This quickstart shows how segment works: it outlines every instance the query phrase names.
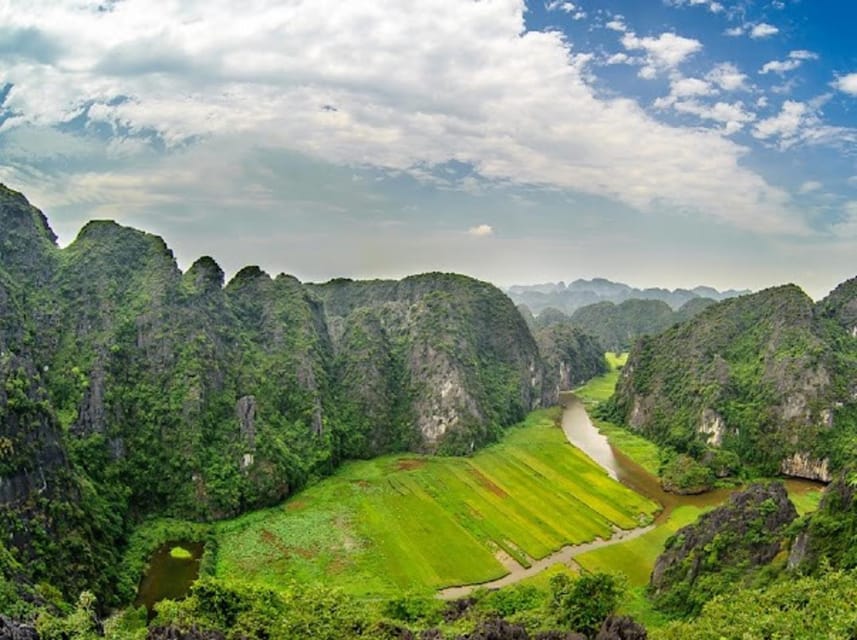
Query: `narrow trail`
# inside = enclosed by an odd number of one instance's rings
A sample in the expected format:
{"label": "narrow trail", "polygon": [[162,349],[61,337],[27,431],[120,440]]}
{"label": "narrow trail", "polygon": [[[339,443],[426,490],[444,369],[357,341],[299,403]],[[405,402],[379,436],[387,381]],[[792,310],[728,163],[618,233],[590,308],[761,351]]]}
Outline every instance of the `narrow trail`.
{"label": "narrow trail", "polygon": [[[510,557],[503,557],[503,564],[510,572],[501,578],[488,582],[450,587],[439,591],[437,597],[448,600],[465,597],[477,589],[496,589],[514,584],[520,581],[538,574],[556,564],[568,564],[575,557],[584,553],[634,539],[654,529],[656,524],[647,525],[627,530],[615,528],[612,536],[607,539],[597,538],[589,542],[564,546],[559,550],[541,559],[533,561],[530,567],[524,567]],[[563,413],[562,428],[569,443],[585,452],[614,479],[623,480],[622,475],[617,473],[617,463],[614,458],[612,449],[604,436],[600,434],[591,422],[581,402],[574,396],[567,398]]]}
{"label": "narrow trail", "polygon": [[599,538],[589,542],[576,545],[568,545],[553,553],[539,560],[535,561],[527,568],[517,563],[513,567],[508,566],[510,573],[498,579],[488,582],[447,588],[438,592],[438,597],[443,599],[450,600],[461,598],[468,595],[478,588],[497,589],[514,584],[522,580],[536,575],[556,564],[568,564],[574,557],[587,552],[636,538],[654,529],[655,524],[649,525],[628,530],[617,529],[613,536],[606,540]]}

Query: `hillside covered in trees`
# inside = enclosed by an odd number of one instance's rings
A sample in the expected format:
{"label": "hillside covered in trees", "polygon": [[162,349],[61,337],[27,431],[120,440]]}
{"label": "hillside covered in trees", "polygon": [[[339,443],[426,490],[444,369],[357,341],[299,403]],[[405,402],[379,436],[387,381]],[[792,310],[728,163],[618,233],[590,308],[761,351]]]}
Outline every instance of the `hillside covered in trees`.
{"label": "hillside covered in trees", "polygon": [[711,447],[734,452],[744,464],[763,474],[783,474],[830,481],[833,471],[851,460],[857,444],[857,363],[857,277],[839,285],[829,296],[817,303],[792,284],[721,302],[707,309],[691,321],[638,341],[623,371],[608,411],[611,417],[654,440],[700,458]]}
{"label": "hillside covered in trees", "polygon": [[242,269],[227,283],[216,261],[204,256],[182,274],[163,239],[108,221],[89,222],[67,248],[60,249],[45,217],[20,194],[0,186],[0,522],[7,535],[0,543],[15,551],[16,560],[0,564],[0,574],[15,584],[51,583],[70,599],[88,587],[107,605],[127,597],[133,586],[118,581],[117,559],[133,521],[151,513],[198,519],[220,518],[278,502],[312,478],[327,474],[343,460],[405,450],[461,454],[497,439],[503,428],[522,419],[532,408],[553,403],[564,380],[579,380],[589,369],[567,376],[584,359],[595,373],[603,366],[601,348],[593,342],[559,334],[543,346],[544,357],[513,303],[496,287],[460,275],[434,273],[393,281],[356,282],[344,279],[311,286],[283,273],[273,278],[255,266]]}

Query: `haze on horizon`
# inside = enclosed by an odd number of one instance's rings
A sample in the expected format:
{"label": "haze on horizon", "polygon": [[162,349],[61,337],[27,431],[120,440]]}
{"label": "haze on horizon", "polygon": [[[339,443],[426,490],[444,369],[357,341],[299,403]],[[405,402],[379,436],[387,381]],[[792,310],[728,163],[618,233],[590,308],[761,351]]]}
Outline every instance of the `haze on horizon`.
{"label": "haze on horizon", "polygon": [[0,0],[0,180],[43,209],[65,245],[89,218],[108,218],[164,236],[184,269],[200,255],[212,255],[230,275],[248,263],[316,282],[334,277],[393,277],[433,270],[461,272],[505,286],[601,276],[640,287],[758,288],[794,281],[816,299],[857,272],[857,53],[850,41],[857,6],[784,0],[529,1],[403,0],[397,3],[256,0],[239,13],[225,1],[145,2],[141,0]]}

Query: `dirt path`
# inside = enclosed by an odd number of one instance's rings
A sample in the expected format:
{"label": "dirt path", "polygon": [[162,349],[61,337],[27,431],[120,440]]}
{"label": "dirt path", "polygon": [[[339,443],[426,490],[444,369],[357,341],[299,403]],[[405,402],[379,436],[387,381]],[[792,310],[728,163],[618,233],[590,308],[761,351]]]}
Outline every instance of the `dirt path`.
{"label": "dirt path", "polygon": [[599,538],[589,542],[576,545],[569,545],[539,560],[533,562],[528,569],[515,562],[515,566],[503,563],[511,572],[499,579],[484,583],[474,584],[446,588],[438,592],[438,597],[444,599],[451,600],[465,597],[478,588],[497,589],[514,584],[522,580],[536,575],[556,564],[568,564],[575,556],[597,549],[636,538],[654,529],[654,524],[629,530],[616,530],[613,536],[606,540]]}

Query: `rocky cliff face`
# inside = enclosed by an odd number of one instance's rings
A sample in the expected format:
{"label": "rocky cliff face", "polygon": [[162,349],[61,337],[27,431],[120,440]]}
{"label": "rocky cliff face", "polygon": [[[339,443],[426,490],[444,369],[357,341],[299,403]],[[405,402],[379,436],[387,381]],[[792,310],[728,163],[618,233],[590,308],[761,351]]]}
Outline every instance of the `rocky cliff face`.
{"label": "rocky cliff face", "polygon": [[[163,239],[107,221],[89,222],[70,246],[60,250],[44,216],[21,195],[0,186],[0,515],[9,526],[11,544],[22,549],[48,546],[62,533],[76,543],[65,548],[70,557],[100,559],[59,563],[67,572],[56,580],[71,592],[80,584],[106,585],[113,577],[104,567],[126,533],[125,516],[154,513],[213,519],[279,501],[312,476],[330,472],[340,460],[402,450],[466,453],[492,439],[545,398],[544,364],[526,324],[510,300],[492,285],[452,274],[427,274],[396,281],[353,282],[345,279],[311,286],[283,274],[273,278],[256,267],[246,267],[225,284],[223,270],[209,257],[200,258],[183,274]],[[585,375],[569,349],[562,357],[570,381]],[[40,564],[33,575],[39,579],[52,572]]]}
{"label": "rocky cliff face", "polygon": [[664,551],[657,559],[650,580],[649,591],[658,608],[677,613],[695,613],[713,596],[735,588],[754,568],[766,565],[779,553],[785,542],[785,529],[798,515],[781,483],[768,485],[753,485],[746,490],[732,495],[724,505],[700,517],[697,522],[681,529],[666,541]]}
{"label": "rocky cliff face", "polygon": [[418,449],[465,452],[497,436],[497,427],[517,421],[540,402],[542,391],[542,364],[534,340],[514,305],[493,286],[455,274],[427,274],[394,281],[359,282],[340,280],[310,287],[322,302],[338,361],[338,384],[348,392],[340,394],[340,401],[352,416],[368,411],[374,418],[374,428],[366,423],[362,439],[367,453],[377,453],[382,439],[377,431],[379,427],[400,443],[413,443]]}
{"label": "rocky cliff face", "polygon": [[853,370],[857,341],[847,333],[850,309],[854,301],[854,286],[843,287],[816,306],[797,286],[789,285],[722,302],[709,308],[691,321],[639,342],[622,373],[612,405],[616,417],[655,440],[689,452],[704,446],[721,447],[737,452],[743,461],[767,473],[781,473],[828,481],[836,453],[844,448],[842,440],[857,436],[853,407],[857,398]]}
{"label": "rocky cliff face", "polygon": [[813,573],[823,569],[824,565],[830,568],[852,569],[857,566],[857,548],[853,543],[852,533],[857,525],[857,488],[853,481],[853,466],[839,473],[826,489],[817,511],[804,518],[801,528],[792,540],[788,564],[790,568],[806,573]]}
{"label": "rocky cliff face", "polygon": [[604,356],[604,349],[596,339],[568,323],[564,322],[542,327],[535,332],[537,342],[544,364],[543,401],[545,405],[557,404],[560,391],[572,389],[590,379],[608,371]]}

